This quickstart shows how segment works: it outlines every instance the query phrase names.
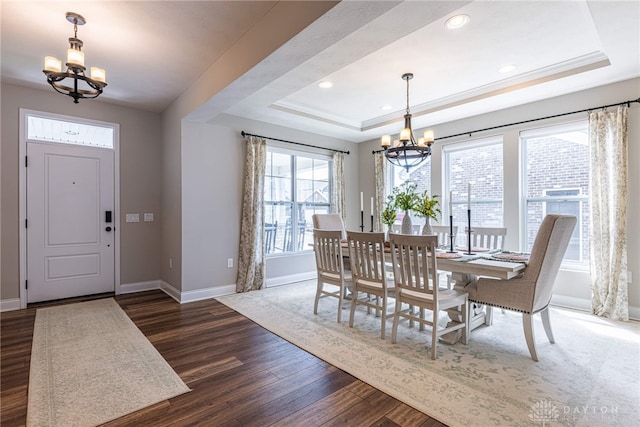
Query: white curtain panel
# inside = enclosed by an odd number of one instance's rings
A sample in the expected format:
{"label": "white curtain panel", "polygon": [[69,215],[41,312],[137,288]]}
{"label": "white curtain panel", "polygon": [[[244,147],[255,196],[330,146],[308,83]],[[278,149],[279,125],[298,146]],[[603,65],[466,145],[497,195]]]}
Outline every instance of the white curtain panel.
{"label": "white curtain panel", "polygon": [[621,106],[613,111],[600,111],[589,113],[590,172],[590,221],[589,228],[592,301],[592,312],[597,315],[617,320],[628,320],[628,300],[626,223],[628,190],[627,189],[627,106]]}
{"label": "white curtain panel", "polygon": [[344,175],[344,153],[340,152],[334,152],[333,157],[332,182],[332,187],[331,212],[340,214],[344,225],[346,223],[345,194]]}
{"label": "white curtain panel", "polygon": [[264,192],[267,152],[265,139],[253,136],[246,136],[246,159],[243,196],[237,279],[236,292],[244,292],[261,289],[264,285],[265,272],[264,217]]}
{"label": "white curtain panel", "polygon": [[377,232],[385,232],[381,217],[381,212],[384,210],[386,201],[385,194],[385,187],[387,171],[387,162],[383,152],[374,152],[374,161],[375,187],[374,191],[375,197],[375,213],[374,230]]}

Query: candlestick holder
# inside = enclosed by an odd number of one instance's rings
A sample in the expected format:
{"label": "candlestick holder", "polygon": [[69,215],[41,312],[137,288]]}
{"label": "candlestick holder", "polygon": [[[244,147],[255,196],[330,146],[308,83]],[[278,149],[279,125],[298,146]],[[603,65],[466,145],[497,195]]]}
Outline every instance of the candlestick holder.
{"label": "candlestick holder", "polygon": [[364,230],[364,212],[365,211],[361,210],[361,222],[359,227],[360,227],[362,233]]}
{"label": "candlestick holder", "polygon": [[372,213],[370,220],[371,218],[371,227],[370,232],[373,233],[374,231],[374,217]]}
{"label": "candlestick holder", "polygon": [[467,209],[468,223],[467,231],[468,239],[468,251],[464,253],[467,255],[474,255],[476,254],[471,252],[471,235],[473,231],[472,232],[471,225],[471,209]]}
{"label": "candlestick holder", "polygon": [[449,249],[448,253],[455,253],[457,252],[454,247],[455,236],[453,233],[453,215],[450,215],[450,231],[449,235],[450,243],[450,251]]}

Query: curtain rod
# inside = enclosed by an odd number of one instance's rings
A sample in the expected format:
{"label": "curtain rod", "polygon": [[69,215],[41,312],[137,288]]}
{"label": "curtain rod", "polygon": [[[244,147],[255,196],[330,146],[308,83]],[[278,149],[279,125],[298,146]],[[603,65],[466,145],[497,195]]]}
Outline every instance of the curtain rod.
{"label": "curtain rod", "polygon": [[[470,137],[474,133],[478,133],[490,130],[522,124],[559,117],[586,112],[590,112],[594,110],[603,109],[616,106],[624,105],[626,104],[629,108],[631,103],[640,103],[640,98],[626,101],[607,105],[580,110],[532,119],[495,126],[451,135],[443,137],[435,138],[434,141],[441,140],[466,135]],[[385,151],[383,148],[379,150],[373,150],[372,154]]]}
{"label": "curtain rod", "polygon": [[243,137],[248,136],[253,136],[271,140],[276,141],[303,146],[320,149],[343,153],[348,155],[351,153],[348,151],[344,151],[342,150],[323,147],[302,143],[291,141],[258,135],[253,134],[242,131],[241,134]]}

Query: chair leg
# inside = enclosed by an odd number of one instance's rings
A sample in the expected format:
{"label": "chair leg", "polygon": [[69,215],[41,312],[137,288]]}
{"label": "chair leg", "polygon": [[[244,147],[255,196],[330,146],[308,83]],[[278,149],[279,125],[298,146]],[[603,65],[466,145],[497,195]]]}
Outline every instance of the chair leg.
{"label": "chair leg", "polygon": [[357,289],[354,287],[352,287],[351,296],[352,296],[351,301],[350,313],[349,322],[349,327],[353,327],[354,318],[356,305],[357,305],[358,293]]}
{"label": "chair leg", "polygon": [[533,331],[532,315],[530,314],[523,313],[523,324],[526,342],[531,355],[532,359],[537,362],[538,361],[535,344],[535,339]]}
{"label": "chair leg", "polygon": [[382,304],[381,317],[381,337],[383,340],[385,339],[386,325],[387,308],[386,307],[386,299],[385,297]]}
{"label": "chair leg", "polygon": [[314,314],[317,314],[317,312],[319,300],[323,286],[322,282],[318,278],[317,285],[317,289],[315,297],[314,306]]}
{"label": "chair leg", "polygon": [[542,321],[545,332],[551,344],[555,342],[550,322],[549,311],[548,307],[541,312]]}
{"label": "chair leg", "polygon": [[[436,361],[437,355],[438,330],[438,319],[439,315],[438,311],[434,310],[433,309],[432,326],[432,332],[431,359]],[[423,318],[424,311],[421,307],[421,318]],[[421,321],[421,326],[423,329],[423,324]]]}
{"label": "chair leg", "polygon": [[338,305],[337,322],[341,324],[341,319],[343,303],[344,299],[344,285],[342,285],[340,290],[338,299],[339,299]]}
{"label": "chair leg", "polygon": [[398,326],[401,308],[401,303],[397,302],[396,300],[392,329],[392,334],[391,341],[392,343],[396,343],[397,328]]}

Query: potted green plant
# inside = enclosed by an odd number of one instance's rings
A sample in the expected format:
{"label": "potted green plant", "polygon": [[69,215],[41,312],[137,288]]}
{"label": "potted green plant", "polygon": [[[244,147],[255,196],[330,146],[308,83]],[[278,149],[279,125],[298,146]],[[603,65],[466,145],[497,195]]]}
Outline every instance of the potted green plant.
{"label": "potted green plant", "polygon": [[416,193],[417,185],[415,184],[406,184],[402,186],[394,188],[392,195],[394,199],[396,207],[404,212],[401,230],[402,234],[412,234],[412,222],[410,214],[410,211],[413,210],[415,205],[418,200],[418,194]]}
{"label": "potted green plant", "polygon": [[422,194],[417,196],[414,204],[413,209],[418,217],[425,217],[425,223],[422,232],[423,235],[431,235],[433,232],[430,222],[431,219],[437,219],[437,216],[441,213],[439,206],[438,195],[434,195],[430,198],[427,189]]}

